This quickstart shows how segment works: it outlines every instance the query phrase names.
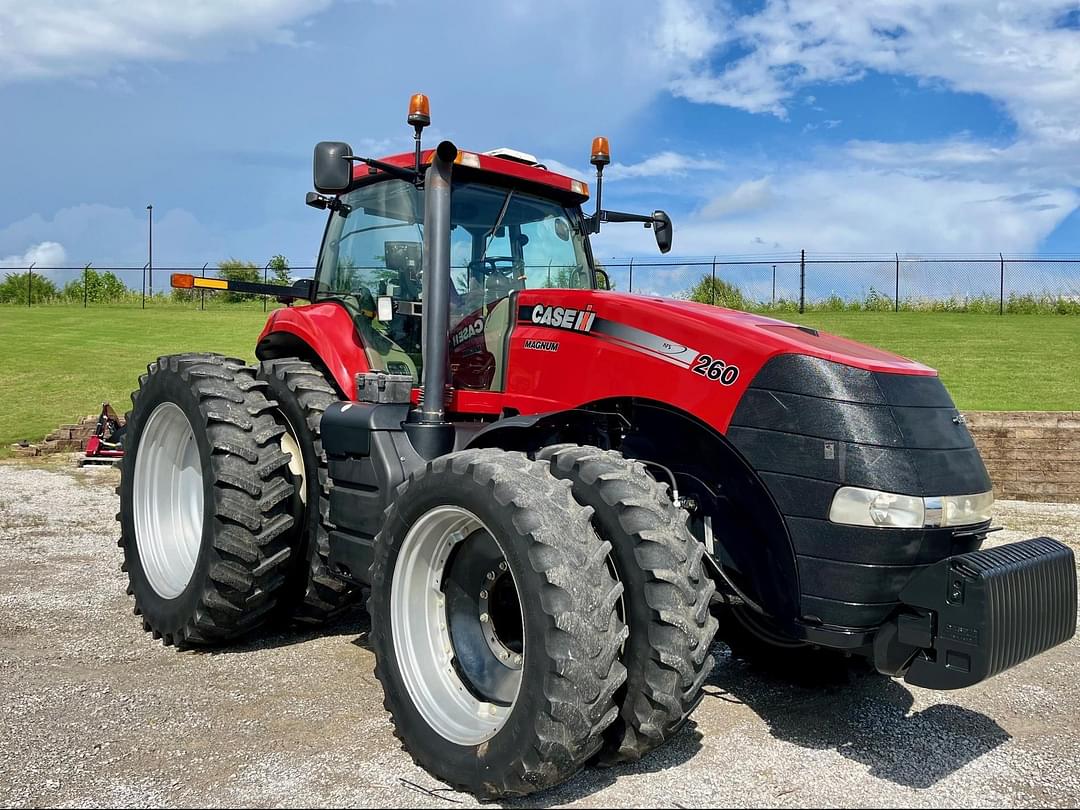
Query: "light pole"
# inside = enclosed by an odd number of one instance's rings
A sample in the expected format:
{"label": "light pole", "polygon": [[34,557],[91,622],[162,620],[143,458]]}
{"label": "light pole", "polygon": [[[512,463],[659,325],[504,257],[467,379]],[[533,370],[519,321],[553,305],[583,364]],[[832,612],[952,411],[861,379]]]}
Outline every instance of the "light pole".
{"label": "light pole", "polygon": [[153,224],[152,213],[153,207],[151,203],[146,206],[148,213],[148,261],[149,283],[149,292],[152,299],[153,293],[152,268],[153,268],[152,259],[152,245],[153,247],[152,236]]}

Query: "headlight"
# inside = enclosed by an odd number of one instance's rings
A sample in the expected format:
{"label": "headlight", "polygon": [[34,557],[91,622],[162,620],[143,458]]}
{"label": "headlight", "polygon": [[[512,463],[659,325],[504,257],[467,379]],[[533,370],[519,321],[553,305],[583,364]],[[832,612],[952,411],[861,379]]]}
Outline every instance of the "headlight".
{"label": "headlight", "polygon": [[990,519],[994,500],[992,492],[956,496],[922,497],[897,494],[856,487],[842,487],[835,493],[830,510],[829,518],[832,522],[850,525],[877,527],[906,528],[951,527],[977,524]]}

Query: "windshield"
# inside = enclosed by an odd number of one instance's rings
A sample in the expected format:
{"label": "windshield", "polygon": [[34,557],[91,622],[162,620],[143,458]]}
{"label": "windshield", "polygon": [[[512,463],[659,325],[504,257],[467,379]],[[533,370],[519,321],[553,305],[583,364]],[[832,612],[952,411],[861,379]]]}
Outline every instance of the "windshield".
{"label": "windshield", "polygon": [[[558,202],[519,191],[480,183],[455,181],[452,199],[451,275],[455,293],[488,298],[495,293],[505,295],[516,289],[543,287],[590,288],[591,282],[581,219],[576,209],[567,209]],[[370,309],[378,294],[419,301],[422,286],[423,196],[412,184],[395,178],[362,187],[342,196],[345,216],[332,216],[320,261],[317,286],[322,297],[351,297],[362,308]]]}

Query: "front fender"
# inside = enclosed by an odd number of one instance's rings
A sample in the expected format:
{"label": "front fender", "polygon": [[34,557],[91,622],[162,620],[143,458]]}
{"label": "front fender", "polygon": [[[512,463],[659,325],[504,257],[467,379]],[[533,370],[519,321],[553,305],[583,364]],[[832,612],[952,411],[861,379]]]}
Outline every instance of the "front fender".
{"label": "front fender", "polygon": [[286,347],[286,354],[296,353],[296,340],[307,346],[311,353],[333,378],[340,391],[349,400],[356,400],[355,375],[372,370],[351,317],[345,308],[335,303],[327,302],[280,309],[272,313],[259,337],[256,355],[261,360],[279,355],[278,347]]}

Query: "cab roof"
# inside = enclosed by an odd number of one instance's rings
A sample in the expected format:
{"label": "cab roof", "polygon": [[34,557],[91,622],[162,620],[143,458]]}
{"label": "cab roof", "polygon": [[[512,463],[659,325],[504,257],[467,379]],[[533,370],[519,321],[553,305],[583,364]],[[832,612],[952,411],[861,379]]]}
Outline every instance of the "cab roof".
{"label": "cab roof", "polygon": [[[454,164],[487,173],[494,174],[557,190],[560,196],[569,196],[578,206],[589,199],[589,188],[587,183],[551,171],[539,165],[530,165],[521,161],[482,153],[459,150]],[[416,158],[412,151],[380,158],[381,162],[402,167],[412,167]],[[368,178],[371,174],[366,163],[359,162],[353,165],[353,182]],[[430,165],[435,149],[429,149],[421,152],[421,164]]]}

